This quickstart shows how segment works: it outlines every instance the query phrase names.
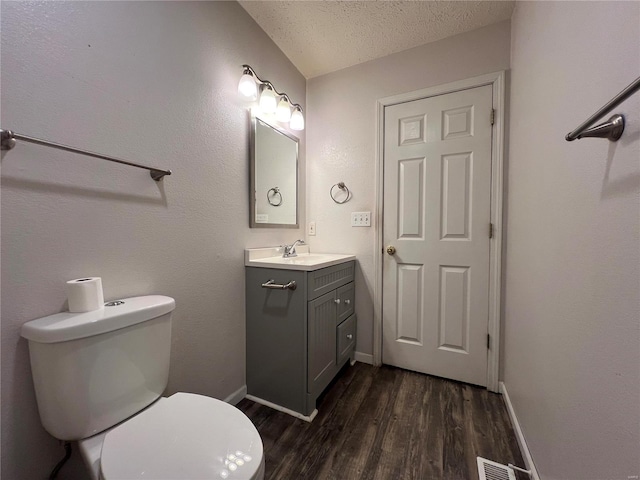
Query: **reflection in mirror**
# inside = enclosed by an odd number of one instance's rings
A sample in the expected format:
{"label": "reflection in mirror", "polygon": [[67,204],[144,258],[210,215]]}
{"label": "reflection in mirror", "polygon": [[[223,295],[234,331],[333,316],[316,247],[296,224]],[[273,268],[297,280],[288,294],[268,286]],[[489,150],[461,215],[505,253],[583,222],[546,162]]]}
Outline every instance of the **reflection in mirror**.
{"label": "reflection in mirror", "polygon": [[285,131],[271,125],[259,118],[251,116],[251,209],[250,227],[285,228],[298,228],[297,204],[298,144],[298,139]]}

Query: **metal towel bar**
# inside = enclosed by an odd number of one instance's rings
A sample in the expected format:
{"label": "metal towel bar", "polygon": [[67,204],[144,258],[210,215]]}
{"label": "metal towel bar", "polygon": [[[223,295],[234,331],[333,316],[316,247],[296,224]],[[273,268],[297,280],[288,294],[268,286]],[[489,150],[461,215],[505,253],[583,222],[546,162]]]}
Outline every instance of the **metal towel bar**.
{"label": "metal towel bar", "polygon": [[271,279],[265,283],[261,284],[261,288],[286,290],[287,289],[292,290],[296,290],[297,286],[296,282],[295,281],[291,281],[286,284],[277,284],[276,285],[275,280]]}
{"label": "metal towel bar", "polygon": [[572,131],[565,136],[566,141],[571,141],[585,137],[607,138],[612,141],[617,141],[621,136],[624,130],[625,121],[622,115],[616,114],[609,118],[607,122],[588,128],[595,122],[615,108],[640,89],[640,77],[639,77],[629,85],[585,121]]}
{"label": "metal towel bar", "polygon": [[144,169],[149,170],[152,178],[156,181],[162,180],[164,176],[172,174],[171,170],[165,170],[147,166],[108,156],[67,146],[44,140],[24,135],[18,134],[10,130],[0,130],[0,150],[12,150],[15,146],[16,140],[19,140],[44,146],[51,147],[62,150],[122,164]]}

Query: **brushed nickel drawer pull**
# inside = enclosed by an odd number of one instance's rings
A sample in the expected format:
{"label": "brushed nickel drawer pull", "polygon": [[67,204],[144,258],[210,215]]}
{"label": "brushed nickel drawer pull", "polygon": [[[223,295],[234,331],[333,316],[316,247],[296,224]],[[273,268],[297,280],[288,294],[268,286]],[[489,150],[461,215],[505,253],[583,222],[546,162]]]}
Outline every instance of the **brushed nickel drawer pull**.
{"label": "brushed nickel drawer pull", "polygon": [[296,282],[295,281],[291,281],[286,284],[277,284],[276,285],[275,280],[271,279],[265,283],[261,284],[261,288],[286,290],[287,289],[292,290],[296,290],[297,286]]}

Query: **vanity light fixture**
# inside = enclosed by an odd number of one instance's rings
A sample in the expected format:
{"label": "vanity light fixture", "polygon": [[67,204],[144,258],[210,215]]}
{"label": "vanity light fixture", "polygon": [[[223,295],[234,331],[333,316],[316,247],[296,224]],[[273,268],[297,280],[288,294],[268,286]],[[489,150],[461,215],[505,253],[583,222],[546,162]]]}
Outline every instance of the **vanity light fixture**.
{"label": "vanity light fixture", "polygon": [[250,68],[245,68],[242,76],[239,83],[238,87],[238,91],[240,95],[244,98],[248,100],[255,101],[257,98],[257,86],[254,79],[251,69]]}
{"label": "vanity light fixture", "polygon": [[304,118],[301,111],[300,107],[296,106],[291,116],[290,125],[291,129],[296,130],[304,130]]}
{"label": "vanity light fixture", "polygon": [[277,109],[277,104],[276,97],[271,85],[267,83],[263,87],[262,92],[260,96],[260,100],[259,104],[261,109],[264,113],[275,113]]}
{"label": "vanity light fixture", "polygon": [[278,92],[271,82],[260,79],[251,66],[245,64],[243,67],[243,73],[238,86],[238,91],[241,97],[248,101],[256,101],[260,90],[259,106],[263,113],[276,113],[276,120],[282,123],[289,123],[291,130],[304,130],[304,119],[301,105],[293,103],[287,94]]}
{"label": "vanity light fixture", "polygon": [[286,123],[290,121],[292,116],[290,103],[287,97],[283,96],[278,103],[276,114],[276,118],[279,122]]}

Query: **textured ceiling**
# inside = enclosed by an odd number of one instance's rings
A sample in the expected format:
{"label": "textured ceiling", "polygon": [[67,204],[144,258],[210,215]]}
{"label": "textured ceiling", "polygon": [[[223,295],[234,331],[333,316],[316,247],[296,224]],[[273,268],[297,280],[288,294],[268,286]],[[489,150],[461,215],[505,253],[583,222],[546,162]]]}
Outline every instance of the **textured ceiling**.
{"label": "textured ceiling", "polygon": [[384,1],[380,0],[356,1],[241,1],[240,4],[255,20],[289,58],[305,77],[310,78],[464,32],[475,29],[510,18],[514,1]]}

